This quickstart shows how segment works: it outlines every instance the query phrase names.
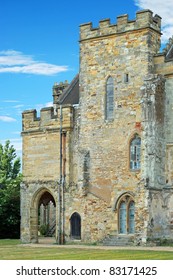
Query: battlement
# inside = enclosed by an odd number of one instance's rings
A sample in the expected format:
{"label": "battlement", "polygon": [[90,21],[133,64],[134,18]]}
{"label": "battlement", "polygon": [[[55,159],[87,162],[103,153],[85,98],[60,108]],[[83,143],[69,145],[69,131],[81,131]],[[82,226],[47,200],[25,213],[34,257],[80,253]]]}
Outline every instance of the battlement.
{"label": "battlement", "polygon": [[156,14],[153,18],[153,12],[150,10],[141,10],[143,11],[138,11],[136,14],[136,19],[134,20],[129,20],[127,14],[123,15],[117,17],[117,24],[110,24],[110,19],[106,19],[99,21],[99,27],[94,29],[91,22],[80,25],[80,41],[98,37],[106,36],[118,33],[117,34],[125,32],[132,31],[145,28],[151,28],[160,33],[161,31],[161,17],[157,15]]}
{"label": "battlement", "polygon": [[[60,129],[60,106],[58,106],[58,107],[55,114],[54,109],[53,107],[42,108],[40,112],[40,117],[37,116],[37,112],[34,108],[34,110],[27,110],[22,113],[22,134],[34,132],[39,132],[55,130]],[[73,110],[74,110],[73,106],[69,105],[63,105],[62,108],[62,128],[67,130],[72,128],[73,126]]]}
{"label": "battlement", "polygon": [[54,104],[58,104],[59,103],[59,99],[60,97],[64,91],[69,85],[68,81],[66,80],[65,82],[55,83],[52,90],[53,90],[53,102]]}

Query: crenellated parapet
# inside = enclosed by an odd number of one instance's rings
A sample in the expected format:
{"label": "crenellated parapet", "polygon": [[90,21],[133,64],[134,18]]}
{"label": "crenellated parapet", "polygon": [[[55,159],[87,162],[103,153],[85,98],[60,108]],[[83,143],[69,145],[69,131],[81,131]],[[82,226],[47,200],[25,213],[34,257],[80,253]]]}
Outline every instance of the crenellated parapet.
{"label": "crenellated parapet", "polygon": [[53,104],[59,104],[59,100],[61,95],[62,95],[65,90],[69,85],[68,81],[66,80],[65,82],[55,83],[52,90],[53,92]]}
{"label": "crenellated parapet", "polygon": [[[74,110],[73,106],[69,105],[63,105],[62,108],[62,115],[61,114],[60,106],[57,107],[56,114],[53,107],[50,107],[42,108],[40,112],[40,117],[37,116],[37,112],[34,108],[34,110],[27,110],[22,113],[22,134],[29,133],[49,131],[54,130],[58,130],[60,129],[60,125],[62,124],[62,128],[68,130],[72,128],[73,126],[73,110]],[[62,119],[61,121],[61,115]]]}
{"label": "crenellated parapet", "polygon": [[157,15],[153,16],[153,12],[149,10],[141,10],[143,11],[138,11],[136,14],[136,19],[134,20],[129,20],[127,14],[123,15],[117,17],[117,24],[110,24],[110,19],[105,19],[100,21],[99,23],[99,27],[94,29],[91,22],[80,25],[80,41],[98,37],[122,33],[125,32],[137,30],[145,28],[151,28],[156,31],[160,33],[161,31],[161,17]]}

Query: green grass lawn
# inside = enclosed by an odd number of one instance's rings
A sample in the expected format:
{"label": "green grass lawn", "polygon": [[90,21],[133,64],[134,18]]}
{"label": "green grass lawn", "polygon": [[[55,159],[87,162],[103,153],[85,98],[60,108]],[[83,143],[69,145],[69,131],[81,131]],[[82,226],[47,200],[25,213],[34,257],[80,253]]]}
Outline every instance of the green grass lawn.
{"label": "green grass lawn", "polygon": [[129,250],[131,249],[124,250],[116,248],[107,250],[101,249],[97,249],[96,246],[90,246],[90,248],[82,249],[84,248],[68,248],[68,244],[66,248],[52,247],[37,247],[21,246],[19,240],[0,240],[0,260],[173,260],[173,252],[166,251],[134,250]]}

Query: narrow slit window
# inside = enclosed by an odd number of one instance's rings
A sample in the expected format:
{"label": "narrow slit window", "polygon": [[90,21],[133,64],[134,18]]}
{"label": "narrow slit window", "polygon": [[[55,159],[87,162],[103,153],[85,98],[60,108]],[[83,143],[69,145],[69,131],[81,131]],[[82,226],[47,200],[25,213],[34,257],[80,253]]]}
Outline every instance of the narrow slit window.
{"label": "narrow slit window", "polygon": [[124,76],[124,82],[127,83],[129,82],[129,74],[126,73]]}
{"label": "narrow slit window", "polygon": [[107,81],[106,88],[106,109],[105,107],[106,120],[112,120],[114,117],[114,88],[113,81],[112,77],[109,77]]}

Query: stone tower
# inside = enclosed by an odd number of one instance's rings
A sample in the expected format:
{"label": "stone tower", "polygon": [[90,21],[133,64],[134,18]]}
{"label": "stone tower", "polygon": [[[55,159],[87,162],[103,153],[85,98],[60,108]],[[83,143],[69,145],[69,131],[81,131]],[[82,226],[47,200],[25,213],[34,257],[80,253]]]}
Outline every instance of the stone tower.
{"label": "stone tower", "polygon": [[39,207],[42,206],[42,212],[47,211],[49,202],[55,210],[54,216],[55,220],[53,225],[49,225],[50,231],[54,227],[55,240],[65,242],[79,239],[85,242],[100,242],[113,245],[134,243],[139,244],[146,244],[147,240],[165,237],[170,239],[172,234],[173,200],[172,176],[173,172],[172,159],[173,136],[170,130],[173,118],[172,113],[172,90],[173,64],[172,41],[169,42],[165,51],[160,54],[161,18],[157,15],[153,16],[151,10],[144,10],[136,13],[136,20],[129,20],[127,15],[118,16],[116,24],[111,24],[109,19],[101,20],[98,28],[93,28],[92,23],[82,24],[80,28],[80,69],[79,73],[70,84],[61,83],[53,87],[54,108],[43,108],[38,118],[35,110],[23,112],[23,171],[24,179],[21,188],[21,237],[23,242],[38,242],[39,220]]}
{"label": "stone tower", "polygon": [[[146,136],[144,131],[145,121],[142,111],[141,100],[142,102],[141,89],[145,77],[149,74],[154,72],[153,55],[159,52],[160,46],[160,30],[161,20],[159,16],[153,17],[152,11],[146,10],[136,13],[136,21],[129,21],[127,15],[117,17],[117,25],[110,25],[109,19],[101,20],[98,28],[93,29],[91,23],[85,24],[81,26],[80,46],[80,106],[81,112],[80,135],[80,149],[85,150],[89,152],[92,165],[90,172],[90,182],[89,191],[103,200],[114,210],[109,217],[110,230],[115,233],[118,233],[120,229],[120,215],[118,209],[123,201],[124,203],[125,211],[128,216],[128,204],[130,200],[135,203],[135,224],[136,228],[135,235],[142,232],[141,238],[145,239],[147,229],[148,213],[149,209],[148,200],[148,191],[145,187],[145,160],[144,156],[145,146],[142,144],[143,152],[141,156],[141,168],[131,168],[129,154],[130,144],[133,138],[137,135],[141,138],[141,144]],[[107,104],[106,96],[107,84],[111,77],[113,85],[113,107],[110,118],[106,116]],[[130,225],[127,217],[124,217],[125,223],[122,233],[128,233]]]}

